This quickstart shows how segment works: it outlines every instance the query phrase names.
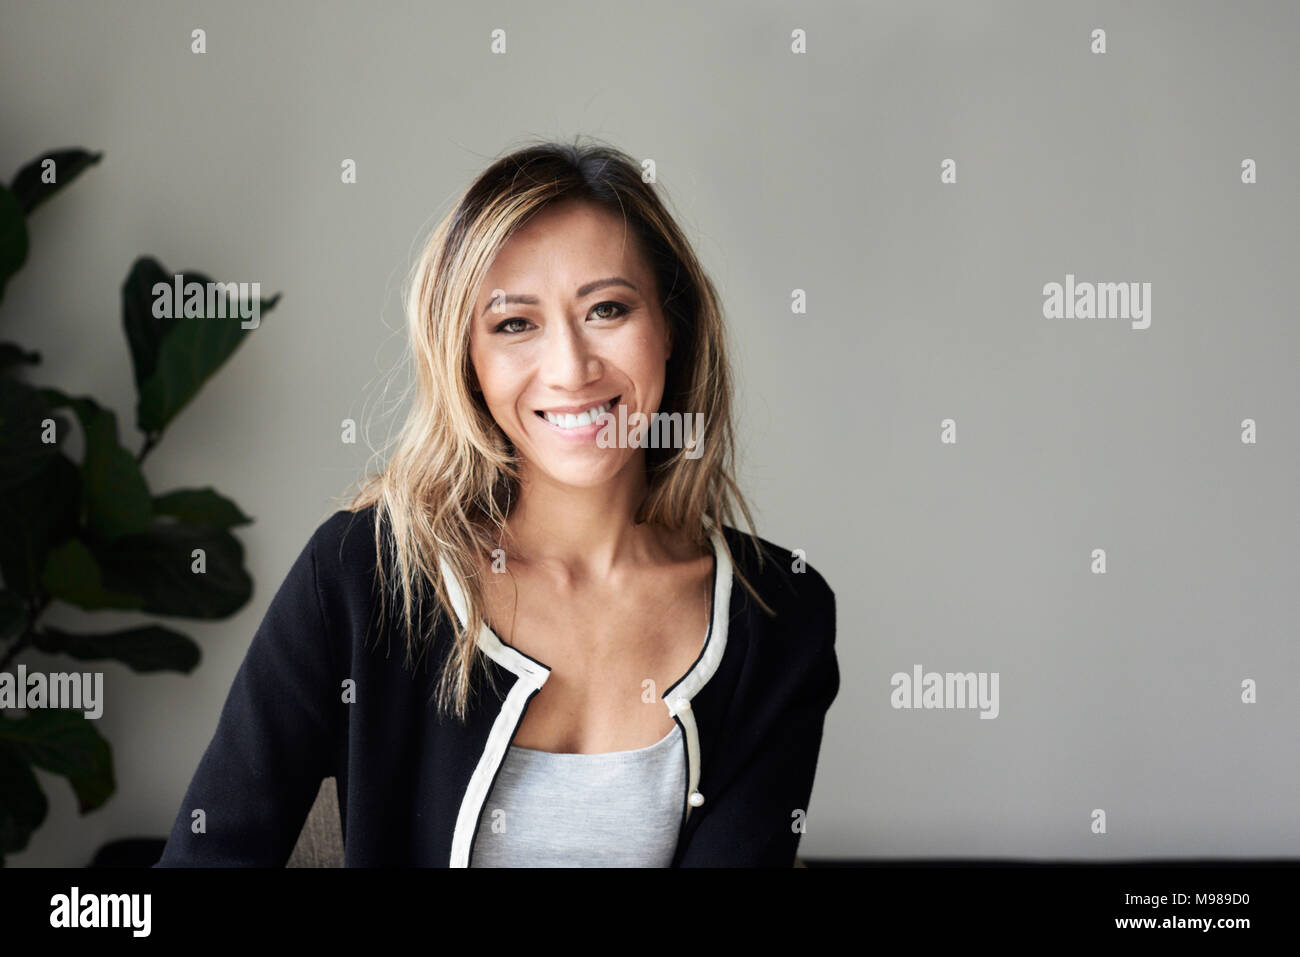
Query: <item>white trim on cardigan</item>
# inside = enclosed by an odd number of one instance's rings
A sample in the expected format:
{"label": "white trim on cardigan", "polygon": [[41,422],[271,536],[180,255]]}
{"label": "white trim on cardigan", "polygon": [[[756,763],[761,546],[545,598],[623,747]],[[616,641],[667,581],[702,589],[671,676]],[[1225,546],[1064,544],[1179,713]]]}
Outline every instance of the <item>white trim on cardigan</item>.
{"label": "white trim on cardigan", "polygon": [[[495,720],[486,745],[472,775],[458,812],[452,843],[450,867],[469,867],[470,849],[489,790],[531,698],[543,688],[552,668],[526,655],[500,639],[484,621],[476,643],[495,662],[518,676]],[[692,808],[703,803],[703,796],[697,791],[701,763],[698,729],[690,708],[691,699],[703,688],[717,670],[726,648],[733,569],[721,531],[706,519],[706,526],[716,559],[711,619],[703,650],[691,668],[661,696],[671,716],[682,726],[687,763],[686,820]],[[440,570],[462,627],[467,623],[467,610],[463,589],[446,560],[439,556]]]}

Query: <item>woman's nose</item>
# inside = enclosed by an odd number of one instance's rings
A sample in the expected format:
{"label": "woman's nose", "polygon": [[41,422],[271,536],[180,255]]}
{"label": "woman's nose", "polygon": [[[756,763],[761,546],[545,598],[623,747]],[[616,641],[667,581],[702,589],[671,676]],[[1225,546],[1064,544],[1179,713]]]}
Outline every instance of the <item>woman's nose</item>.
{"label": "woman's nose", "polygon": [[584,335],[566,324],[558,326],[552,325],[555,333],[547,337],[544,349],[543,368],[543,377],[548,385],[561,389],[577,389],[599,377],[599,360],[593,353]]}

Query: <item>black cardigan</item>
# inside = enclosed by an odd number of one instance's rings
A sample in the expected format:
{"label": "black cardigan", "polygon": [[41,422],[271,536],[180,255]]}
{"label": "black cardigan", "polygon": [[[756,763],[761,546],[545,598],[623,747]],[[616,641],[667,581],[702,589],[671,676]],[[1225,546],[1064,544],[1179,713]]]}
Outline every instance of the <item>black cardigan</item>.
{"label": "black cardigan", "polygon": [[[284,866],[325,777],[336,777],[347,866],[468,866],[484,804],[526,707],[551,670],[500,639],[485,625],[479,641],[496,688],[480,682],[466,724],[438,719],[430,701],[452,631],[440,617],[433,646],[412,669],[403,666],[405,647],[392,600],[379,633],[372,506],[357,512],[337,511],[319,527],[290,569],[252,640],[181,806],[158,866]],[[682,730],[687,774],[682,825],[672,866],[792,866],[808,809],[826,713],[838,691],[834,594],[817,570],[792,571],[789,551],[758,538],[768,560],[757,570],[749,537],[726,525],[722,531],[738,565],[777,615],[770,617],[752,601],[716,540],[711,622],[703,649],[690,671],[661,695]],[[457,614],[464,620],[463,593],[451,578]]]}

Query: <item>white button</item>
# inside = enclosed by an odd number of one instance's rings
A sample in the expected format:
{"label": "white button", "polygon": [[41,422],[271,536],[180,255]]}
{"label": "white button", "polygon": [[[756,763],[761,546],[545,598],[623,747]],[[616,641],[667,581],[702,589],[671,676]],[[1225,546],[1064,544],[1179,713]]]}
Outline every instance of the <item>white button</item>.
{"label": "white button", "polygon": [[691,806],[698,807],[704,803],[704,797],[701,792],[696,791],[691,793],[688,799]]}
{"label": "white button", "polygon": [[690,700],[684,697],[679,697],[673,703],[675,712],[679,713],[681,712],[690,710]]}

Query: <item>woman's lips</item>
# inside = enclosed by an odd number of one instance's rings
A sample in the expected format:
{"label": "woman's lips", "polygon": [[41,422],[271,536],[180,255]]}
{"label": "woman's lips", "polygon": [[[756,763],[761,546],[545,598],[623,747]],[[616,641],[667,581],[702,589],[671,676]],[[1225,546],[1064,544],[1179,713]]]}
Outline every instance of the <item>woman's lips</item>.
{"label": "woman's lips", "polygon": [[622,394],[618,394],[603,402],[591,407],[607,406],[606,412],[598,414],[589,424],[570,427],[559,426],[547,419],[543,410],[535,410],[535,414],[548,428],[551,432],[567,438],[586,440],[594,438],[605,424],[603,416],[607,414],[612,415]]}

